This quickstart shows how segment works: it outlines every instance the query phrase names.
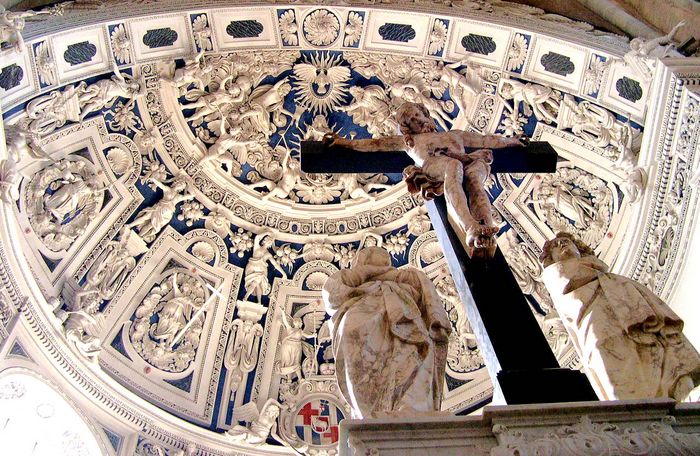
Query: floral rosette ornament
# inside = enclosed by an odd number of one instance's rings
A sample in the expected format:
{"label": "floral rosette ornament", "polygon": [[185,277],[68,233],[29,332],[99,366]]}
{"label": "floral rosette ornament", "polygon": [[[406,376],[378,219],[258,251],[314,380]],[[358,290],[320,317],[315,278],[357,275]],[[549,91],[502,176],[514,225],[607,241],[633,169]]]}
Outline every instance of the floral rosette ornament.
{"label": "floral rosette ornament", "polygon": [[340,30],[340,23],[336,15],[326,9],[317,9],[306,16],[303,22],[303,33],[307,41],[316,46],[326,46],[332,44],[338,38]]}

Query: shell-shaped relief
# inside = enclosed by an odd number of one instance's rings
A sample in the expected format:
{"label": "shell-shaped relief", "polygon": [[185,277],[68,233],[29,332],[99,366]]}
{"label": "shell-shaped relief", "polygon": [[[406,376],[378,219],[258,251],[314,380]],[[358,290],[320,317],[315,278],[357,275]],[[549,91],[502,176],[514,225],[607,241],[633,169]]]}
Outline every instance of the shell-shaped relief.
{"label": "shell-shaped relief", "polygon": [[215,250],[213,246],[209,242],[203,241],[199,241],[193,245],[192,250],[192,255],[198,259],[207,263],[211,262],[215,257]]}
{"label": "shell-shaped relief", "polygon": [[321,290],[329,276],[325,272],[315,271],[307,276],[305,284],[307,288],[314,291]]}
{"label": "shell-shaped relief", "polygon": [[123,174],[127,172],[133,165],[133,160],[132,155],[120,148],[115,147],[108,150],[106,154],[107,161],[115,174]]}
{"label": "shell-shaped relief", "polygon": [[444,254],[440,245],[436,238],[428,242],[424,245],[420,251],[420,259],[424,262],[428,264],[432,263],[442,258]]}

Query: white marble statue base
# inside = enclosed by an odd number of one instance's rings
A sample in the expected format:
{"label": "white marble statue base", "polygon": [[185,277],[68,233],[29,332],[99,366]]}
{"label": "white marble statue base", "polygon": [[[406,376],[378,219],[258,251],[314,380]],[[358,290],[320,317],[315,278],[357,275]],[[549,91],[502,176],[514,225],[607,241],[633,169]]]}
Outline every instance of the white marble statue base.
{"label": "white marble statue base", "polygon": [[425,417],[363,420],[345,420],[340,424],[339,456],[475,456],[488,455],[493,456],[545,454],[590,456],[606,454],[635,455],[655,455],[700,454],[700,404],[678,404],[666,398],[642,401],[625,401],[542,404],[486,407],[482,416],[450,417]]}

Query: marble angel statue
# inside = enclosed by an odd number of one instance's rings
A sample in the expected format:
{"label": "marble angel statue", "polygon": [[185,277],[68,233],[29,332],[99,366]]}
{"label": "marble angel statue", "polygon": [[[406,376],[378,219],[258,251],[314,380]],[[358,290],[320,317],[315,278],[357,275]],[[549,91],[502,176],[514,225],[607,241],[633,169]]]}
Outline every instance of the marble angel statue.
{"label": "marble angel statue", "polygon": [[242,173],[242,164],[246,163],[248,155],[248,150],[253,150],[261,148],[265,138],[262,135],[254,133],[248,137],[243,137],[243,130],[239,125],[228,129],[226,127],[228,122],[224,119],[220,122],[220,129],[219,136],[213,145],[209,146],[207,151],[198,163],[201,165],[208,162],[217,161],[226,166],[227,172],[235,177],[239,177]]}
{"label": "marble angel statue", "polygon": [[22,35],[27,19],[33,19],[40,15],[62,15],[64,7],[75,2],[65,2],[61,4],[38,11],[29,10],[23,11],[9,11],[2,5],[0,5],[0,45],[3,47],[8,47],[17,53],[21,53],[24,47],[24,41]]}
{"label": "marble angel statue", "polygon": [[295,158],[291,156],[292,150],[287,150],[281,162],[282,173],[280,178],[276,181],[269,179],[262,179],[248,186],[254,188],[264,187],[269,191],[261,197],[265,200],[275,197],[281,199],[287,199],[299,182],[301,175],[301,170],[299,161]]}
{"label": "marble angel statue", "polygon": [[125,226],[136,229],[140,237],[146,242],[152,242],[158,234],[170,221],[175,213],[177,204],[194,198],[194,195],[186,193],[187,185],[187,181],[181,178],[177,178],[169,185],[152,178],[150,181],[164,192],[161,199],[152,206],[142,210],[136,218]]}
{"label": "marble angel statue", "polygon": [[316,349],[303,339],[308,339],[316,336],[316,332],[324,321],[325,313],[322,309],[312,309],[302,317],[292,317],[282,312],[282,321],[284,328],[284,335],[279,344],[279,360],[278,373],[284,376],[289,380],[293,380],[296,375],[297,380],[302,378],[302,370],[306,371],[306,367],[302,369],[302,355],[311,360],[315,368],[315,361]]}
{"label": "marble angel statue", "polygon": [[349,91],[353,98],[352,102],[348,105],[337,108],[339,111],[343,111],[353,118],[354,123],[360,126],[366,126],[368,131],[372,135],[391,135],[399,126],[393,117],[389,99],[382,87],[377,85],[370,85],[365,87],[351,86]]}
{"label": "marble angel statue", "polygon": [[103,79],[87,86],[79,95],[80,117],[81,122],[91,113],[102,109],[111,107],[119,97],[134,100],[145,95],[145,83],[139,81],[134,77],[127,74],[123,74],[115,67],[113,76],[107,79]]}
{"label": "marble angel statue", "polygon": [[686,25],[685,21],[681,21],[677,25],[673,27],[669,33],[663,36],[652,39],[647,39],[639,37],[631,40],[629,44],[631,49],[623,57],[625,64],[629,66],[632,70],[646,81],[651,81],[653,74],[652,72],[654,63],[652,59],[666,57],[675,46],[673,40],[679,29]]}
{"label": "marble angel statue", "polygon": [[256,130],[268,136],[274,133],[275,129],[283,127],[286,123],[287,117],[291,118],[295,115],[284,108],[284,100],[291,90],[291,86],[285,77],[273,85],[262,85],[255,88],[251,93],[247,103],[241,108],[241,112],[236,121],[242,121],[248,118]]}
{"label": "marble angel statue", "polygon": [[286,273],[269,249],[274,245],[274,240],[271,236],[271,232],[265,231],[255,236],[252,255],[245,268],[244,284],[246,293],[243,299],[245,301],[252,295],[256,296],[258,304],[261,304],[262,295],[267,295],[270,291],[270,284],[268,278],[268,262],[286,278]]}
{"label": "marble angel statue", "polygon": [[632,279],[608,272],[608,266],[596,257],[590,248],[567,233],[558,233],[555,238],[545,243],[540,260],[544,269],[541,277],[552,298],[553,304],[573,342],[593,387],[601,400],[643,399],[657,397],[671,397],[683,401],[700,382],[700,356],[683,334],[683,321],[660,299],[647,288]]}
{"label": "marble angel statue", "polygon": [[188,87],[193,83],[199,90],[203,91],[211,78],[211,74],[214,69],[214,67],[210,61],[203,59],[205,50],[201,50],[194,58],[185,61],[184,67],[175,70],[172,79],[167,80],[180,90],[180,95],[185,95]]}
{"label": "marble angel statue", "polygon": [[[485,135],[459,130],[438,132],[427,109],[416,103],[405,103],[397,110],[396,117],[402,135],[391,136],[372,139],[350,140],[331,135],[327,136],[327,141],[332,145],[340,145],[362,153],[367,152],[405,150],[417,166],[409,166],[403,172],[410,192],[423,194],[424,198],[429,199],[444,192],[449,212],[466,234],[466,242],[469,255],[492,256],[496,246],[495,235],[499,230],[492,216],[492,208],[483,184],[490,174],[490,164],[493,159],[491,149],[522,145],[521,138],[507,138],[495,135]],[[471,152],[466,152],[464,148],[477,148]]]}
{"label": "marble angel statue", "polygon": [[270,398],[263,405],[260,410],[254,402],[249,402],[235,409],[233,413],[233,420],[238,421],[244,421],[250,423],[246,426],[236,424],[225,433],[226,438],[230,441],[238,443],[244,443],[254,446],[264,445],[269,437],[300,454],[306,450],[308,446],[293,447],[279,436],[277,421],[283,406],[276,399]]}
{"label": "marble angel statue", "polygon": [[513,101],[513,107],[506,103],[506,107],[511,112],[510,117],[513,122],[517,122],[519,114],[519,108],[521,101],[523,104],[523,114],[527,117],[534,114],[537,120],[547,123],[557,123],[557,117],[560,106],[560,97],[553,89],[538,84],[524,83],[510,79],[503,79],[499,86],[498,93],[504,99]]}
{"label": "marble angel statue", "polygon": [[353,267],[334,273],[324,284],[323,293],[326,311],[331,317],[332,344],[336,367],[336,376],[340,390],[346,401],[351,405],[353,418],[371,418],[434,412],[440,410],[447,354],[447,346],[451,326],[442,303],[431,281],[423,272],[413,268],[397,269],[391,266],[391,259],[387,250],[377,247],[370,247],[358,251]]}
{"label": "marble angel statue", "polygon": [[377,182],[365,178],[359,174],[355,173],[343,173],[336,175],[337,183],[337,188],[343,192],[341,198],[346,197],[350,199],[355,199],[364,198],[374,202],[377,198],[377,194],[371,194],[368,192],[375,190],[385,190],[389,189],[393,186]]}

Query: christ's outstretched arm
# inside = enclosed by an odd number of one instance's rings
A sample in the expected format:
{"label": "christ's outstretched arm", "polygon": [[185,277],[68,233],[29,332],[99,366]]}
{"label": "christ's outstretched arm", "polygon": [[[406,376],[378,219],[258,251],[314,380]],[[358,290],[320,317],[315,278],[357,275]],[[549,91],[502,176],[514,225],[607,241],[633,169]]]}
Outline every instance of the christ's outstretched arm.
{"label": "christ's outstretched arm", "polygon": [[400,136],[390,136],[372,139],[365,139],[349,140],[344,138],[332,136],[327,136],[329,145],[334,146],[340,146],[349,148],[359,152],[381,152],[402,151],[406,151],[407,147],[404,136]]}
{"label": "christ's outstretched arm", "polygon": [[461,133],[463,143],[465,147],[476,148],[497,149],[516,146],[520,146],[524,145],[523,141],[517,137],[508,138],[500,135],[482,135],[466,131],[460,131]]}

